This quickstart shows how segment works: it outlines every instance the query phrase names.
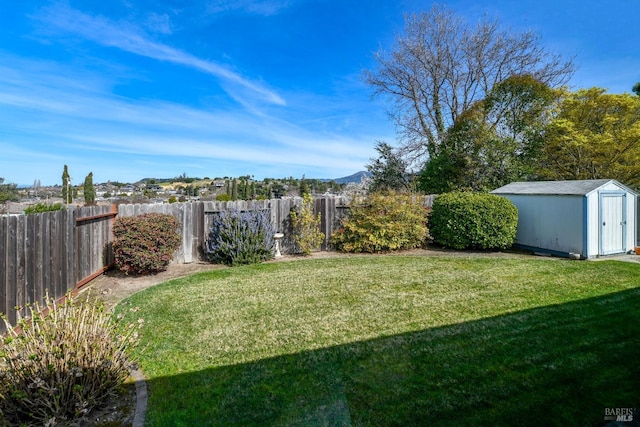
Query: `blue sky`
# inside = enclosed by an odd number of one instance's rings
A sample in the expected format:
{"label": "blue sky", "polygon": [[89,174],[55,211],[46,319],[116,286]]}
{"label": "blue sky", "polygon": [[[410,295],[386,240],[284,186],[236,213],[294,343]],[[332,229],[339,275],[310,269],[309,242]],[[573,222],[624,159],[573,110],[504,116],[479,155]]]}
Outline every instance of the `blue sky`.
{"label": "blue sky", "polygon": [[[63,165],[67,164],[74,183],[81,183],[89,172],[94,172],[94,182],[116,181],[133,182],[146,177],[166,178],[182,175],[205,177],[252,175],[257,179],[286,177],[335,178],[361,171],[375,154],[375,141],[395,142],[395,132],[385,113],[385,99],[371,99],[371,90],[361,81],[362,69],[373,67],[372,51],[391,47],[395,34],[402,31],[404,13],[428,10],[433,2],[411,0],[92,0],[34,1],[5,1],[0,13],[0,176],[9,182],[30,186],[38,178],[43,185],[60,183]],[[462,0],[441,2],[473,23],[486,13],[515,31],[535,30],[546,48],[574,59],[578,70],[570,83],[573,89],[600,85],[615,93],[630,92],[633,83],[640,81],[640,32],[637,27],[640,5],[637,0],[536,0]]]}

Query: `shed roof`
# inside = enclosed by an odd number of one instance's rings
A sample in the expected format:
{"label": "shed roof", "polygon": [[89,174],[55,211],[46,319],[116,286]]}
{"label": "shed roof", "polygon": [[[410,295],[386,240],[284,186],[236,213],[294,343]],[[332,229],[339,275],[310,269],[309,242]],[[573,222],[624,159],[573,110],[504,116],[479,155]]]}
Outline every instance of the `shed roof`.
{"label": "shed roof", "polygon": [[634,192],[618,182],[610,179],[598,179],[594,180],[578,180],[556,181],[515,182],[513,182],[492,191],[493,194],[518,194],[541,195],[586,195],[608,183],[612,182],[627,191]]}

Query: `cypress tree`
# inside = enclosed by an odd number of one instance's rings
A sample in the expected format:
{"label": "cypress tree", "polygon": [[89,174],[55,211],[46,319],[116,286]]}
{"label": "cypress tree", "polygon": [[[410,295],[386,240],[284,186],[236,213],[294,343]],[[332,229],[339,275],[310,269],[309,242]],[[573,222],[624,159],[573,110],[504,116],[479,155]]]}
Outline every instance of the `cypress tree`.
{"label": "cypress tree", "polygon": [[62,176],[62,196],[64,204],[68,204],[72,202],[71,180],[70,176],[68,172],[68,166],[64,165]]}
{"label": "cypress tree", "polygon": [[85,203],[87,205],[91,205],[95,204],[95,199],[96,195],[95,188],[93,184],[93,175],[91,171],[86,177],[84,181],[84,189],[83,187]]}
{"label": "cypress tree", "polygon": [[232,189],[231,196],[231,200],[238,200],[238,190],[235,178],[232,182]]}

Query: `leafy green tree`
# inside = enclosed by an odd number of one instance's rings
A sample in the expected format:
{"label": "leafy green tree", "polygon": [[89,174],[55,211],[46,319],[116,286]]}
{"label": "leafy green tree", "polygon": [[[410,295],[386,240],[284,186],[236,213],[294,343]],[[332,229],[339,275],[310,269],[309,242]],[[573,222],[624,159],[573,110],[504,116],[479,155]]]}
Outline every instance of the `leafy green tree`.
{"label": "leafy green tree", "polygon": [[16,184],[9,183],[5,183],[5,178],[0,178],[0,203],[5,203],[8,201],[19,201],[17,186]]}
{"label": "leafy green tree", "polygon": [[632,90],[636,95],[640,96],[640,82],[638,82],[633,86]]}
{"label": "leafy green tree", "polygon": [[286,193],[286,189],[282,183],[278,182],[277,182],[272,185],[271,189],[274,198],[279,198],[283,197]]}
{"label": "leafy green tree", "polygon": [[95,188],[93,182],[93,174],[91,171],[85,178],[83,186],[84,198],[86,205],[91,205],[95,204],[96,193]]}
{"label": "leafy green tree", "polygon": [[629,94],[607,94],[605,89],[594,87],[573,92],[562,101],[558,114],[548,127],[544,149],[543,174],[547,179],[615,179],[637,189],[640,188],[640,97]]}
{"label": "leafy green tree", "polygon": [[552,118],[552,114],[562,91],[553,89],[529,75],[511,77],[497,84],[484,100],[478,102],[459,116],[455,123],[448,131],[446,137],[441,145],[440,153],[427,161],[420,175],[419,186],[422,191],[429,193],[441,193],[456,190],[467,190],[484,191],[493,189],[515,180],[527,180],[537,177],[546,127]]}
{"label": "leafy green tree", "polygon": [[25,215],[56,211],[65,209],[65,205],[61,203],[50,204],[46,203],[38,203],[27,207],[24,211]]}
{"label": "leafy green tree", "polygon": [[378,142],[374,148],[379,154],[378,158],[370,159],[370,163],[366,165],[367,170],[371,173],[369,185],[369,192],[374,193],[384,191],[392,191],[407,192],[411,187],[411,175],[408,170],[408,164],[394,148],[385,142]]}
{"label": "leafy green tree", "polygon": [[64,165],[62,176],[62,193],[63,203],[68,204],[72,203],[73,195],[71,184],[71,178],[68,171],[68,166]]}

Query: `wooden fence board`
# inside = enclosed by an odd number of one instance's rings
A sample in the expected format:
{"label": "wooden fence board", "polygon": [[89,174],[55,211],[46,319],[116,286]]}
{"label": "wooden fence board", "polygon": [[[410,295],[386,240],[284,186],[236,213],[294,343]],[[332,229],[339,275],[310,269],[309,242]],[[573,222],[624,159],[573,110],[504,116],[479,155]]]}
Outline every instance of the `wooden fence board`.
{"label": "wooden fence board", "polygon": [[45,295],[44,291],[46,284],[46,272],[49,265],[50,250],[51,244],[50,235],[47,227],[49,223],[48,220],[51,215],[35,215],[36,221],[36,245],[38,249],[36,253],[37,260],[36,263],[36,271],[34,275],[34,284],[33,301],[41,303],[43,302]]}
{"label": "wooden fence board", "polygon": [[[7,244],[9,239],[8,232],[8,217],[0,216],[0,313],[6,315],[9,311],[7,306],[8,304],[8,297],[7,293],[9,284],[14,284],[8,277],[7,257],[8,255]],[[4,322],[0,321],[0,331],[2,331],[4,327]]]}
{"label": "wooden fence board", "polygon": [[16,316],[14,308],[17,304],[17,299],[18,287],[22,285],[17,280],[17,259],[16,259],[18,248],[17,244],[18,234],[18,224],[23,220],[21,217],[11,216],[8,220],[7,244],[6,248],[7,252],[7,260],[6,271],[8,280],[13,286],[10,285],[7,290],[6,313],[5,313],[10,323],[14,324],[16,320]]}
{"label": "wooden fence board", "polygon": [[16,233],[17,241],[15,258],[16,262],[16,281],[18,285],[17,287],[15,296],[16,302],[15,306],[20,308],[21,313],[24,315],[24,307],[26,303],[25,299],[26,287],[26,273],[25,269],[26,263],[26,249],[28,245],[27,238],[27,222],[25,217],[19,217],[20,220],[17,223],[17,228]]}

